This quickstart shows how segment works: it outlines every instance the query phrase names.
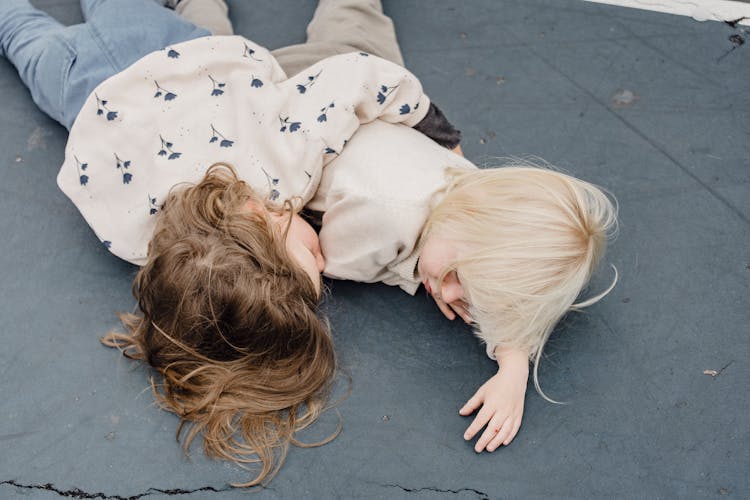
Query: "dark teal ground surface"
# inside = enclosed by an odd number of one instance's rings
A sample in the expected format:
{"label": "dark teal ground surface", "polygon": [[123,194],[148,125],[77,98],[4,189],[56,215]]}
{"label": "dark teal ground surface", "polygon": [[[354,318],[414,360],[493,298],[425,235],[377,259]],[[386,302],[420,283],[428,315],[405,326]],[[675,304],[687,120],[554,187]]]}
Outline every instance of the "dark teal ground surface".
{"label": "dark teal ground surface", "polygon": [[[750,36],[749,28],[569,0],[504,0],[440,1],[392,0],[384,2],[397,27],[407,65],[421,78],[427,91],[464,133],[465,155],[479,164],[495,164],[497,157],[534,155],[610,190],[620,202],[620,233],[605,260],[616,265],[622,278],[611,295],[585,313],[568,315],[552,338],[540,373],[544,389],[568,405],[550,405],[529,389],[523,428],[510,447],[478,456],[461,436],[468,423],[456,411],[495,368],[466,327],[445,321],[423,293],[414,298],[387,286],[332,282],[327,304],[341,362],[353,377],[352,395],[339,406],[345,427],[339,439],[320,449],[293,449],[278,478],[256,498],[750,498],[750,363],[750,42],[731,51],[730,35]],[[9,63],[0,59],[0,273],[0,498],[250,498],[226,485],[249,477],[235,466],[205,459],[197,446],[188,461],[173,440],[178,419],[154,407],[147,385],[147,371],[98,344],[98,337],[117,324],[114,312],[133,308],[130,285],[135,269],[106,252],[72,205],[56,187],[55,176],[63,157],[66,132],[38,111]],[[271,48],[300,42],[315,5],[313,1],[230,1],[237,32]],[[39,0],[38,4],[66,23],[80,22],[77,0]],[[331,412],[306,438],[322,437],[336,425]],[[595,277],[592,290],[601,289],[612,276],[605,269]]]}

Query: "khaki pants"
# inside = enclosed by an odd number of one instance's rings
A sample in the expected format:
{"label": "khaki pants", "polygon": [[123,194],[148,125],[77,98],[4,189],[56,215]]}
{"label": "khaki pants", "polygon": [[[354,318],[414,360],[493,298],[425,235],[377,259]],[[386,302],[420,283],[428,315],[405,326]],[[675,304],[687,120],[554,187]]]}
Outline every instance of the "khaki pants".
{"label": "khaki pants", "polygon": [[[307,39],[306,43],[275,49],[272,53],[286,73],[290,77],[320,60],[333,55],[355,51],[363,51],[383,58],[403,66],[403,60],[398,44],[392,20],[384,14],[380,0],[320,0],[313,17],[307,28]],[[231,24],[227,14],[227,7],[223,0],[183,0],[178,5],[176,11],[190,22],[207,29],[216,35],[223,34],[232,34]]]}
{"label": "khaki pants", "polygon": [[383,58],[403,66],[403,60],[397,40],[392,20],[384,14],[380,0],[320,0],[313,17],[307,28],[307,43],[285,47],[271,51],[289,77],[320,60],[333,55],[355,51],[363,51]]}
{"label": "khaki pants", "polygon": [[175,12],[185,19],[198,26],[206,29],[214,35],[233,35],[233,30],[232,25],[228,15],[228,8],[224,0],[181,0],[175,8]]}

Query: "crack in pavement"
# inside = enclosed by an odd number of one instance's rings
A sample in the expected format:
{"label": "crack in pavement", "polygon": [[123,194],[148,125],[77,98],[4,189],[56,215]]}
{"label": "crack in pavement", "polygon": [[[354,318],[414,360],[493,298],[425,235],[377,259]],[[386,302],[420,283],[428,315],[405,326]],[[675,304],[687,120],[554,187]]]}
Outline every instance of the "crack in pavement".
{"label": "crack in pavement", "polygon": [[382,484],[381,486],[394,488],[398,488],[406,492],[413,493],[413,492],[428,491],[440,492],[457,494],[463,492],[471,492],[477,495],[480,500],[491,500],[488,494],[484,492],[471,488],[461,488],[456,490],[448,489],[442,489],[434,487],[409,488],[396,484]]}
{"label": "crack in pavement", "polygon": [[146,492],[130,496],[112,495],[101,492],[91,493],[75,488],[68,490],[62,490],[55,487],[52,483],[40,484],[23,484],[19,483],[14,480],[7,480],[5,481],[0,481],[0,486],[7,485],[25,489],[35,489],[51,491],[61,496],[78,499],[126,500],[137,500],[141,498],[155,494],[177,495],[190,494],[198,492],[223,492],[236,489],[232,487],[216,488],[211,486],[207,486],[191,490],[181,489],[162,489],[153,487],[146,490]]}
{"label": "crack in pavement", "polygon": [[731,20],[725,20],[724,23],[728,25],[734,29],[736,29],[738,24],[743,21],[749,19],[748,17],[742,17],[737,19]]}

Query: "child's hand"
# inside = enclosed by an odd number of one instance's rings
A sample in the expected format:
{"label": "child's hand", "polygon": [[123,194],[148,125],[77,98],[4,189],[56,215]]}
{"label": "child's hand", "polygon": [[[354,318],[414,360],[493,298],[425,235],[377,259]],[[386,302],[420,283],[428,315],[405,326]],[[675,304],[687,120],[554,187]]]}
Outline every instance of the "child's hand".
{"label": "child's hand", "polygon": [[433,298],[441,311],[448,320],[454,320],[457,315],[463,319],[466,324],[473,324],[473,319],[469,312],[469,307],[467,302],[463,299],[456,300],[449,303],[444,302],[439,296],[433,295]]}
{"label": "child's hand", "polygon": [[528,359],[525,355],[521,358],[502,363],[497,373],[484,384],[478,390],[458,412],[466,417],[482,406],[472,423],[467,429],[464,435],[464,440],[470,440],[486,425],[485,431],[477,441],[474,448],[477,453],[481,452],[485,449],[490,452],[494,451],[501,445],[508,445],[515,437],[521,425],[524,406],[524,399],[528,377]]}

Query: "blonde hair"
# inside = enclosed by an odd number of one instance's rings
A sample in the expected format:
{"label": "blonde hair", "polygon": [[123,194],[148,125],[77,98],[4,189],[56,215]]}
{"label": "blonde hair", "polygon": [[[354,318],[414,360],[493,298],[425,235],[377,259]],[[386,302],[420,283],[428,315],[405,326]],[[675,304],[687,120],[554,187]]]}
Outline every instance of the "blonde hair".
{"label": "blonde hair", "polygon": [[154,235],[149,245],[148,260],[134,279],[133,290],[142,315],[124,314],[120,316],[127,333],[110,332],[101,340],[106,346],[122,348],[125,357],[145,361],[158,373],[159,381],[150,380],[157,404],[181,417],[177,440],[186,424],[189,429],[183,443],[186,454],[195,437],[202,433],[205,454],[241,464],[261,462],[261,470],[253,480],[233,486],[252,486],[271,480],[283,463],[290,443],[299,446],[317,446],[331,441],[339,430],[321,442],[307,445],[295,440],[295,433],[313,423],[324,409],[336,366],[333,345],[328,324],[318,312],[319,297],[309,276],[287,255],[283,239],[277,236],[267,212],[247,209],[248,201],[264,207],[266,203],[226,165],[213,165],[199,184],[172,191],[158,217]]}
{"label": "blonde hair", "polygon": [[555,325],[567,311],[593,304],[609,292],[614,283],[605,292],[578,304],[574,304],[604,253],[608,236],[616,229],[617,208],[600,188],[576,178],[547,168],[511,165],[499,168],[478,170],[448,169],[450,181],[442,199],[432,211],[422,237],[435,233],[457,245],[458,258],[442,272],[441,280],[450,272],[455,270],[470,304],[470,311],[477,324],[477,334],[488,344],[488,353],[498,346],[523,349],[534,362],[534,386],[544,398],[551,401],[541,390],[538,380],[538,367],[544,346]]}

